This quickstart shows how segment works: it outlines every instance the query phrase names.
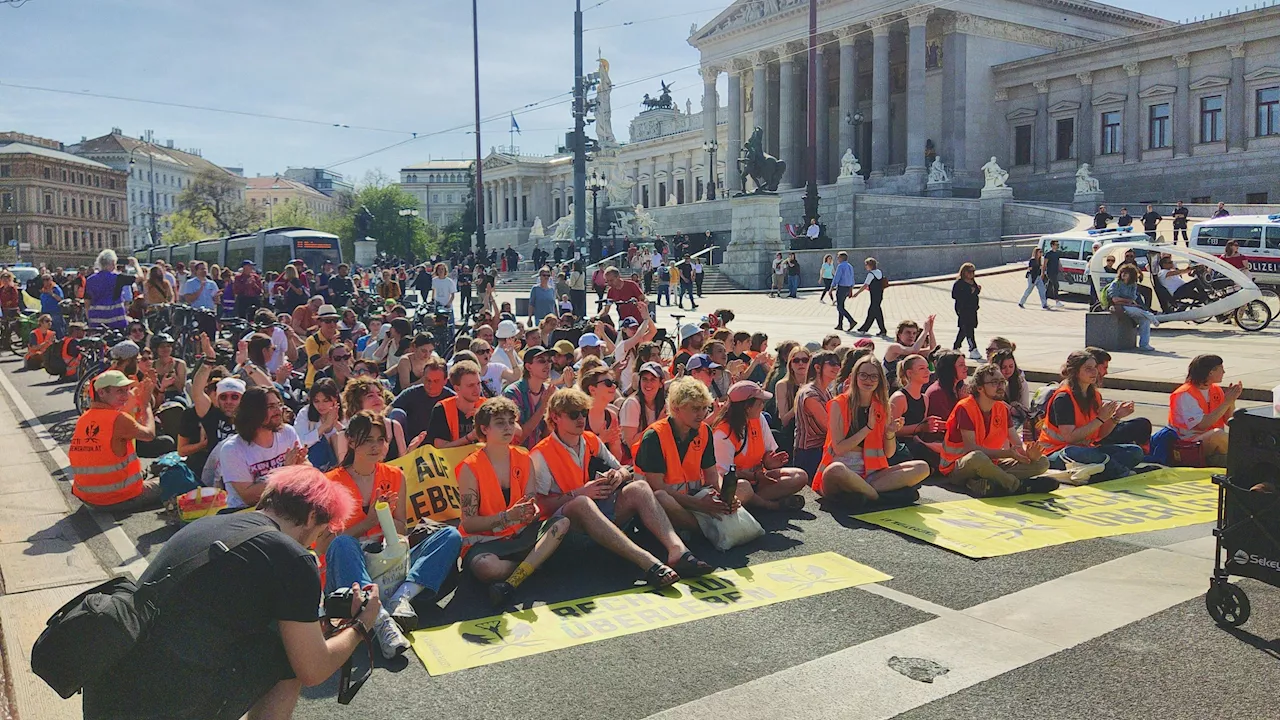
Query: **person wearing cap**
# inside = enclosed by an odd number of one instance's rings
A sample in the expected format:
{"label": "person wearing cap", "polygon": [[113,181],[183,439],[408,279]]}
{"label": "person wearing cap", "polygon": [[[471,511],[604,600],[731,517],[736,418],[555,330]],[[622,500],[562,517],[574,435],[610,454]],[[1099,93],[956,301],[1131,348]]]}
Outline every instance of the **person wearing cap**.
{"label": "person wearing cap", "polygon": [[213,485],[204,481],[206,467],[212,465],[209,480],[215,480],[216,462],[210,462],[217,447],[235,432],[234,420],[242,397],[246,389],[245,381],[229,376],[226,369],[208,364],[202,364],[192,373],[191,406],[185,409],[180,420],[177,450],[203,485]]}
{"label": "person wearing cap", "polygon": [[774,396],[751,381],[739,381],[730,387],[727,402],[711,423],[717,466],[722,476],[732,468],[739,478],[748,482],[751,488],[744,501],[748,506],[772,510],[798,510],[804,507],[804,498],[796,494],[809,483],[805,470],[789,466],[789,453],[780,450],[772,432],[763,419],[764,404]]}
{"label": "person wearing cap", "polygon": [[[156,505],[160,499],[160,483],[158,479],[144,479],[142,466],[136,448],[136,442],[155,440],[155,421],[149,402],[138,400],[151,397],[153,390],[149,383],[139,383],[119,370],[108,370],[93,379],[95,395],[88,409],[78,418],[68,452],[72,477],[72,492],[85,503],[95,507],[108,507],[131,511]],[[138,408],[137,417],[129,410],[132,406]]]}
{"label": "person wearing cap", "polygon": [[497,341],[497,346],[494,350],[493,361],[499,363],[516,370],[520,370],[521,364],[521,357],[516,338],[521,334],[520,328],[514,320],[501,320],[495,332],[495,337]]}
{"label": "person wearing cap", "polygon": [[305,345],[305,352],[308,359],[305,386],[309,390],[314,381],[316,372],[329,366],[329,350],[338,340],[338,321],[340,317],[334,306],[325,304],[320,306],[317,313],[318,330],[307,338]]}
{"label": "person wearing cap", "polygon": [[568,340],[561,339],[555,342],[552,348],[553,352],[550,379],[557,382],[566,373],[570,374],[566,385],[570,385],[574,382],[573,367],[576,361],[576,345]]}
{"label": "person wearing cap", "polygon": [[643,320],[638,322],[633,316],[624,317],[620,322],[618,332],[618,340],[615,344],[613,354],[613,365],[622,368],[619,377],[620,388],[624,392],[630,389],[634,380],[635,360],[638,354],[638,349],[645,343],[651,342],[657,333],[657,326],[649,317],[646,304],[642,302],[639,307],[644,311]]}
{"label": "person wearing cap", "polygon": [[719,404],[723,398],[716,398],[714,388],[714,376],[722,367],[719,363],[714,363],[708,355],[703,353],[698,353],[690,358],[685,366],[685,375],[701,382],[709,391],[714,401]]}
{"label": "person wearing cap", "polygon": [[559,387],[567,387],[573,385],[574,371],[570,369],[554,382],[550,382],[552,361],[557,351],[537,346],[524,349],[521,364],[522,377],[505,388],[502,394],[514,402],[519,411],[518,422],[520,427],[515,442],[527,449],[531,449],[546,436],[547,429],[545,421],[546,404],[551,394]]}
{"label": "person wearing cap", "polygon": [[639,365],[635,372],[638,377],[637,386],[628,391],[619,411],[619,420],[625,450],[633,459],[643,432],[652,424],[666,415],[666,372],[658,362],[646,361]]}
{"label": "person wearing cap", "polygon": [[162,394],[166,400],[170,400],[182,394],[185,390],[188,370],[185,360],[173,355],[174,338],[167,333],[162,332],[152,336],[149,343],[153,357],[153,367],[158,380],[157,390]]}
{"label": "person wearing cap", "polygon": [[612,344],[605,338],[595,332],[582,333],[579,339],[577,345],[579,356],[579,360],[589,357],[603,358],[612,348]]}
{"label": "person wearing cap", "polygon": [[263,303],[264,284],[262,278],[257,272],[253,261],[247,259],[242,261],[240,269],[232,281],[232,291],[235,298],[236,316],[248,320],[252,318],[257,309],[262,307]]}
{"label": "person wearing cap", "polygon": [[673,361],[671,370],[674,375],[678,375],[680,369],[684,367],[693,355],[700,353],[706,336],[703,330],[697,325],[691,323],[680,326],[680,344],[679,349]]}

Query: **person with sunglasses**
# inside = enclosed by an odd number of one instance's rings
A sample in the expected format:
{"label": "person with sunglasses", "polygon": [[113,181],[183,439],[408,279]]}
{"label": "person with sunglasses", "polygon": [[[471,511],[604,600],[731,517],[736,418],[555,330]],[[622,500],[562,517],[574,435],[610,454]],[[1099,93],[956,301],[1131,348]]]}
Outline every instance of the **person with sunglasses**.
{"label": "person with sunglasses", "polygon": [[503,395],[514,402],[519,412],[517,419],[519,425],[515,442],[527,449],[531,449],[546,436],[547,426],[545,422],[546,403],[556,388],[571,386],[573,373],[563,374],[555,382],[551,381],[552,361],[556,351],[538,346],[525,348],[521,365],[522,378],[505,387]]}
{"label": "person with sunglasses", "polygon": [[[703,575],[713,571],[712,567],[694,556],[676,533],[661,504],[661,497],[666,493],[655,491],[648,483],[636,482],[632,469],[622,466],[599,438],[585,429],[592,403],[591,398],[577,388],[565,388],[556,391],[548,402],[550,434],[533,449],[530,456],[538,506],[553,518],[568,517],[574,529],[586,534],[591,540],[642,569],[649,584],[658,588],[670,586],[681,579]],[[635,544],[623,531],[636,519],[660,542],[668,553],[665,562]]]}
{"label": "person with sunglasses", "polygon": [[307,358],[307,370],[305,382],[305,387],[309,390],[314,382],[317,371],[328,367],[329,360],[328,356],[329,350],[334,343],[338,342],[338,322],[341,317],[334,306],[327,304],[320,306],[317,315],[318,330],[306,339],[305,350]]}
{"label": "person with sunglasses", "polygon": [[608,448],[616,458],[627,458],[628,456],[621,441],[621,427],[617,411],[612,405],[618,396],[618,387],[611,370],[606,367],[594,367],[583,372],[579,380],[579,388],[592,399],[591,409],[587,419],[586,429],[596,435]]}
{"label": "person with sunglasses", "polygon": [[193,374],[191,398],[192,406],[184,410],[180,420],[177,450],[193,473],[204,484],[205,469],[215,448],[235,432],[234,421],[242,396],[246,389],[244,381],[231,377],[225,368],[205,363],[199,365]]}
{"label": "person with sunglasses", "polygon": [[509,367],[503,364],[491,361],[494,352],[491,343],[483,339],[477,338],[471,342],[469,349],[478,360],[485,397],[493,397],[501,394],[506,385],[522,378],[521,370]]}
{"label": "person with sunglasses", "polygon": [[808,485],[808,477],[804,471],[790,465],[789,453],[780,449],[772,431],[763,418],[765,403],[773,396],[751,381],[741,381],[734,384],[727,395],[728,401],[709,424],[713,429],[713,441],[719,471],[723,474],[732,469],[750,486],[743,503],[761,509],[795,511],[804,507],[805,500],[796,493]]}
{"label": "person with sunglasses", "polygon": [[352,351],[346,344],[338,343],[331,346],[328,353],[329,366],[317,372],[315,379],[317,382],[322,379],[331,379],[336,385],[340,393],[344,390],[348,381],[353,377],[354,373],[352,368],[354,356]]}
{"label": "person with sunglasses", "polygon": [[820,463],[827,432],[828,415],[827,407],[832,395],[832,390],[840,370],[841,361],[837,353],[830,351],[820,351],[812,355],[804,372],[805,382],[799,389],[794,399],[794,434],[792,460],[794,466],[804,471],[809,479],[815,476]]}

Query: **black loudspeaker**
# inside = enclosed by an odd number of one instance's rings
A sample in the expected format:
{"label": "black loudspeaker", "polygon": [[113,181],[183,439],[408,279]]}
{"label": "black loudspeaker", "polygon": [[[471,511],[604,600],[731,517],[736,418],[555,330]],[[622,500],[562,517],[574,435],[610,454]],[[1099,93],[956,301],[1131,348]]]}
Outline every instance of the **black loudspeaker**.
{"label": "black loudspeaker", "polygon": [[1233,416],[1229,425],[1230,438],[1227,467],[1229,475],[1237,486],[1248,488],[1260,482],[1277,482],[1280,478],[1280,420],[1270,405],[1246,410],[1238,410]]}

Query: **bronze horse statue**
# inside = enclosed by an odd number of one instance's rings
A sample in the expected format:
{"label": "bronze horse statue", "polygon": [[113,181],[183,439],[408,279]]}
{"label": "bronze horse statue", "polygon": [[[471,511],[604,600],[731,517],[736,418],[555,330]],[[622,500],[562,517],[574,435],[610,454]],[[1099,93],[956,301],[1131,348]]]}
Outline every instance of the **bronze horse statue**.
{"label": "bronze horse statue", "polygon": [[739,169],[742,180],[742,194],[748,194],[747,187],[748,177],[753,181],[755,188],[752,194],[758,194],[777,191],[779,183],[786,169],[786,162],[766,153],[763,147],[763,129],[756,126],[751,136],[743,145],[738,159]]}

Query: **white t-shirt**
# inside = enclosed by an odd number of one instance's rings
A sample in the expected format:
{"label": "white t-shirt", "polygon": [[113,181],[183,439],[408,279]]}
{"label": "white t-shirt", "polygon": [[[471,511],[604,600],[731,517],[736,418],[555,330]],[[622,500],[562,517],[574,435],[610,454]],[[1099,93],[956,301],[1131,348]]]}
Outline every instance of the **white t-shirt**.
{"label": "white t-shirt", "polygon": [[509,367],[503,364],[491,361],[486,367],[481,379],[484,386],[488,389],[489,393],[496,396],[502,393],[503,387],[503,374],[509,370]]}
{"label": "white t-shirt", "polygon": [[624,363],[620,375],[619,394],[624,394],[631,388],[634,377],[634,357],[627,358],[627,354],[638,345],[640,336],[638,332],[630,338],[625,339],[619,338],[614,349],[612,365],[616,366],[620,363]]}
{"label": "white t-shirt", "polygon": [[[555,479],[543,454],[539,449],[530,453],[531,469],[534,491],[538,495],[562,494],[565,492]],[[583,458],[586,451],[585,440],[580,438],[577,448],[570,448],[560,441],[557,435],[552,434],[548,436],[561,443],[575,463],[582,467],[590,463],[590,458]],[[599,457],[611,469],[620,467],[620,463],[613,456],[605,443],[601,442],[595,457]]]}
{"label": "white t-shirt", "polygon": [[[288,347],[288,340],[284,330],[277,325],[273,325],[270,332],[271,341],[271,352],[267,360],[267,369],[269,373],[274,374],[286,359]],[[260,331],[251,331],[241,338],[246,342],[254,335]]]}
{"label": "white t-shirt", "polygon": [[450,306],[456,293],[456,284],[450,277],[440,278],[433,276],[431,284],[435,303]]}
{"label": "white t-shirt", "polygon": [[655,252],[650,259],[650,267],[654,270],[661,268],[663,264],[662,254]]}
{"label": "white t-shirt", "polygon": [[1189,281],[1179,274],[1176,268],[1169,270],[1160,270],[1160,282],[1170,294],[1174,293]]}
{"label": "white t-shirt", "polygon": [[873,280],[879,280],[883,278],[883,272],[878,268],[868,271],[863,284],[864,287],[869,288]]}
{"label": "white t-shirt", "polygon": [[493,354],[491,358],[491,363],[499,363],[509,368],[517,366],[518,357],[514,349],[509,353],[506,349],[499,346],[493,349]]}
{"label": "white t-shirt", "polygon": [[772,268],[773,274],[778,275],[784,274],[784,261],[781,257],[776,257],[772,263]]}
{"label": "white t-shirt", "polygon": [[238,435],[233,435],[223,441],[220,451],[220,471],[227,494],[227,507],[234,509],[247,507],[247,503],[240,498],[232,483],[236,482],[257,484],[265,482],[266,476],[273,470],[284,466],[287,454],[294,446],[299,444],[299,438],[293,427],[284,425],[275,433],[271,447],[264,447],[245,441]]}
{"label": "white t-shirt", "polygon": [[[1175,428],[1181,440],[1194,440],[1206,433],[1193,429],[1204,419],[1205,414],[1194,397],[1189,393],[1183,393],[1174,404],[1172,410],[1176,424]],[[1181,430],[1184,426],[1188,430]]]}
{"label": "white t-shirt", "polygon": [[[736,453],[733,443],[724,432],[717,430],[713,434],[713,439],[717,464],[721,473],[727,472],[730,466],[734,464],[734,457]],[[770,428],[764,424],[763,415],[755,420],[760,424],[766,454],[774,452],[778,449],[777,443]]]}

